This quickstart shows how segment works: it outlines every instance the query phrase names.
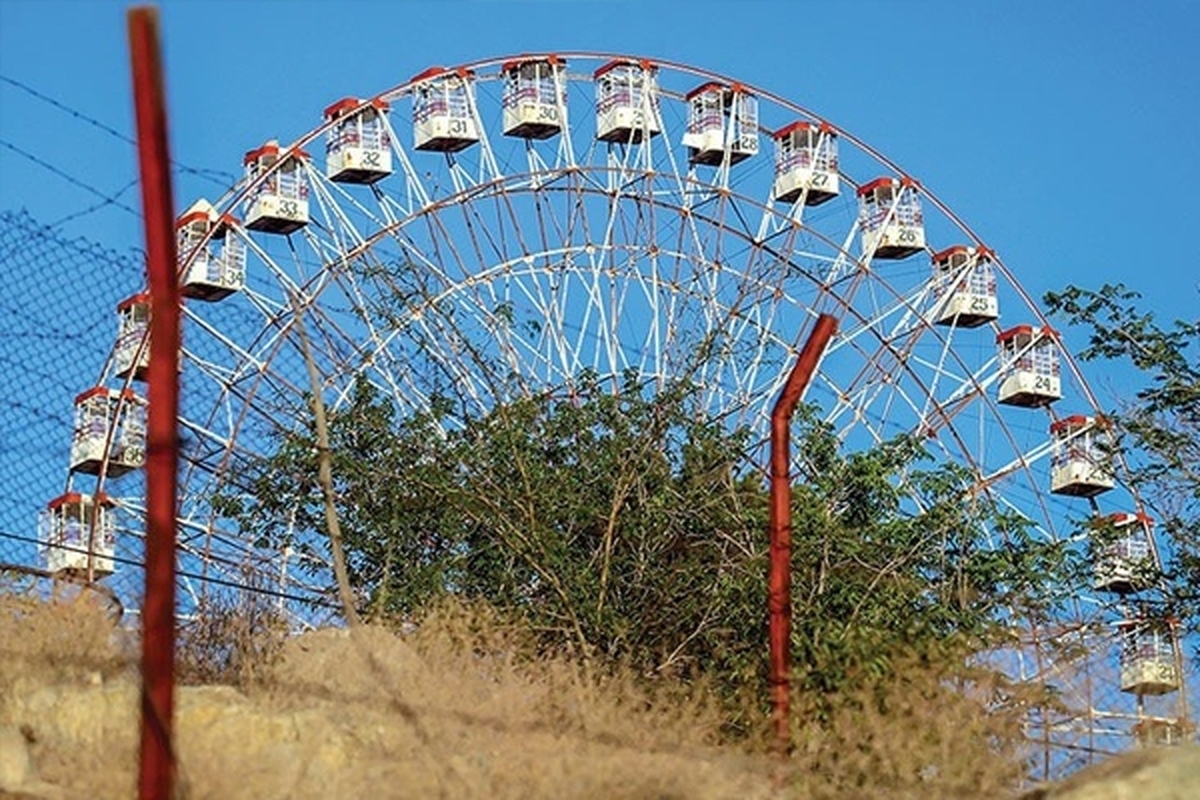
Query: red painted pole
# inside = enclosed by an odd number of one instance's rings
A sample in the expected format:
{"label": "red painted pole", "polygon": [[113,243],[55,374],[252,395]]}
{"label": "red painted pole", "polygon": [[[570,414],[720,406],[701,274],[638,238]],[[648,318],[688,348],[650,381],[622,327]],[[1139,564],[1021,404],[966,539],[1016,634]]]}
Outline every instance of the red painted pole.
{"label": "red painted pole", "polygon": [[772,410],[770,450],[770,506],[769,593],[768,600],[770,677],[774,726],[779,746],[785,753],[790,745],[790,705],[791,551],[790,423],[797,404],[805,391],[828,344],[836,329],[836,318],[823,313],[818,319]]}
{"label": "red painted pole", "polygon": [[150,361],[148,369],[149,399],[146,472],[147,522],[145,555],[146,583],[142,619],[143,680],[139,796],[142,800],[171,798],[174,774],[173,730],[175,618],[176,480],[178,457],[178,355],[180,347],[180,305],[173,224],[174,217],[158,16],[155,8],[139,7],[129,10],[127,20],[131,51],[139,165],[151,306]]}

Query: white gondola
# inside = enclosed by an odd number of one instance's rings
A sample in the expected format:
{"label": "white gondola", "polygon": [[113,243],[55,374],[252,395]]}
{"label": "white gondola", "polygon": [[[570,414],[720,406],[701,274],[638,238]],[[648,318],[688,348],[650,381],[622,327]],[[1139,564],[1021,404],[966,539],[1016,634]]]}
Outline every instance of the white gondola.
{"label": "white gondola", "polygon": [[289,235],[309,223],[308,185],[304,170],[309,155],[301,150],[281,151],[277,141],[271,140],[258,149],[247,152],[244,158],[245,180],[252,188],[244,200],[245,225],[250,230]]}
{"label": "white gondola", "polygon": [[181,292],[185,297],[207,302],[216,302],[244,288],[246,272],[246,250],[244,242],[236,235],[229,235],[238,222],[230,215],[219,216],[211,204],[201,198],[176,221],[177,253],[181,268],[187,264],[181,278]]}
{"label": "white gondola", "polygon": [[1139,746],[1144,748],[1170,746],[1177,746],[1187,741],[1190,734],[1194,730],[1194,726],[1182,720],[1157,717],[1148,717],[1139,720],[1130,730]]}
{"label": "white gondola", "polygon": [[[95,387],[76,396],[74,426],[69,465],[72,472],[99,474],[103,471],[111,479],[143,466],[145,459],[145,402],[131,391]],[[105,468],[105,453],[109,456]]]}
{"label": "white gondola", "polygon": [[773,135],[775,146],[775,172],[773,196],[776,201],[793,203],[803,195],[805,206],[817,206],[835,198],[839,192],[837,137],[830,125],[798,121],[776,131]]}
{"label": "white gondola", "polygon": [[1115,537],[1097,548],[1095,566],[1094,585],[1097,590],[1117,593],[1122,595],[1142,591],[1151,585],[1154,572],[1154,563],[1151,554],[1148,537],[1153,521],[1145,514],[1117,513],[1108,516],[1106,526]]}
{"label": "white gondola", "polygon": [[150,317],[150,294],[143,293],[132,296],[117,305],[118,331],[114,358],[116,376],[123,378],[131,377],[136,380],[145,381],[150,361],[149,327]]}
{"label": "white gondola", "polygon": [[895,260],[905,258],[925,248],[925,237],[923,214],[916,184],[912,180],[882,177],[861,186],[857,191],[860,204],[860,220],[863,256],[869,258]]}
{"label": "white gondola", "polygon": [[471,88],[475,73],[467,70],[449,71],[441,67],[433,67],[413,77],[413,108],[414,146],[417,151],[458,152],[478,142],[480,137]]}
{"label": "white gondola", "polygon": [[933,292],[936,302],[935,322],[941,325],[975,328],[999,318],[997,288],[992,253],[988,248],[957,245],[941,251],[932,257],[933,277]]}
{"label": "white gondola", "polygon": [[708,82],[694,89],[685,96],[689,112],[682,144],[687,148],[689,162],[713,166],[724,163],[735,164],[757,153],[759,148],[757,99],[739,85],[728,86],[717,82]]}
{"label": "white gondola", "polygon": [[1055,494],[1080,497],[1092,497],[1112,489],[1115,483],[1110,454],[1107,449],[1111,443],[1104,423],[1092,417],[1073,415],[1057,421],[1050,426],[1050,432],[1053,439],[1053,453],[1051,469],[1051,492]]}
{"label": "white gondola", "polygon": [[71,492],[50,501],[39,516],[39,543],[43,551],[47,571],[56,574],[86,574],[90,565],[93,577],[102,577],[114,572],[115,528],[112,501],[102,493],[95,496]]}
{"label": "white gondola", "polygon": [[1181,687],[1173,633],[1169,623],[1137,619],[1121,621],[1118,625],[1121,639],[1120,662],[1120,688],[1123,692],[1141,695],[1161,695],[1177,691]]}
{"label": "white gondola", "polygon": [[657,85],[657,69],[650,62],[615,60],[603,65],[594,71],[596,91],[596,138],[603,142],[636,144],[661,132]]}
{"label": "white gondola", "polygon": [[1062,398],[1058,335],[1052,328],[1020,325],[998,333],[996,339],[999,355],[1000,380],[997,401],[1002,404],[1025,407],[1042,407]]}
{"label": "white gondola", "polygon": [[502,101],[503,113],[503,132],[506,136],[541,140],[551,138],[564,129],[567,98],[566,87],[565,62],[551,55],[548,59],[509,60],[502,67],[504,85]]}
{"label": "white gondola", "polygon": [[371,184],[392,174],[392,153],[386,127],[383,118],[389,107],[385,101],[376,98],[365,105],[356,98],[345,98],[327,107],[323,118],[332,123],[326,135],[326,161],[325,174],[332,181],[342,183]]}

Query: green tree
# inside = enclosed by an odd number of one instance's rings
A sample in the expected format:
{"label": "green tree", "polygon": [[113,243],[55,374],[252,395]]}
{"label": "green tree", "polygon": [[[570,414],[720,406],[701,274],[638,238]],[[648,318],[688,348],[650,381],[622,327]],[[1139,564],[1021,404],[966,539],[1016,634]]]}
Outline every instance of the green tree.
{"label": "green tree", "polygon": [[1072,286],[1060,293],[1048,293],[1044,299],[1050,311],[1090,330],[1088,343],[1079,356],[1086,361],[1126,361],[1140,372],[1144,380],[1132,395],[1120,398],[1110,415],[1118,435],[1116,444],[1130,467],[1129,480],[1171,543],[1165,579],[1175,597],[1173,613],[1184,615],[1193,630],[1200,629],[1200,616],[1194,611],[1200,595],[1200,321],[1177,321],[1165,326],[1158,324],[1153,313],[1139,308],[1140,295],[1119,284],[1104,286],[1095,291]]}
{"label": "green tree", "polygon": [[[476,598],[524,619],[546,647],[571,649],[590,658],[625,661],[645,673],[718,676],[724,686],[754,688],[765,680],[767,500],[762,472],[748,462],[749,434],[705,417],[690,386],[678,384],[650,396],[631,374],[618,392],[585,378],[573,393],[528,397],[467,419],[440,400],[425,414],[400,419],[390,401],[364,380],[356,384],[349,405],[328,418],[334,482],[352,579],[365,612],[417,614],[442,594]],[[994,644],[1013,616],[1052,606],[1067,556],[1060,546],[1033,538],[1021,520],[1003,513],[985,494],[963,495],[972,478],[957,466],[931,466],[918,443],[904,437],[863,453],[843,454],[832,429],[803,409],[796,426],[801,468],[794,497],[794,640],[799,684],[824,693],[886,673],[894,655]],[[284,435],[275,454],[251,477],[247,493],[226,499],[226,511],[265,543],[276,543],[286,530],[295,544],[320,542],[322,499],[316,483],[316,452],[311,429]]]}

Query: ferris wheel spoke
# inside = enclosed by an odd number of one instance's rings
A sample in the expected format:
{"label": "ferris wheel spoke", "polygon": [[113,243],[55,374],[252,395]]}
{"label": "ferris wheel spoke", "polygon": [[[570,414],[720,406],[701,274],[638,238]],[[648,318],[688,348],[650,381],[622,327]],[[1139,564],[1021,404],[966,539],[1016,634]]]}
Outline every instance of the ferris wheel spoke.
{"label": "ferris wheel spoke", "polygon": [[319,240],[313,236],[313,225],[311,221],[303,230],[304,237],[313,245],[321,264],[331,263],[336,265],[337,261],[331,258],[327,260],[322,255],[346,253],[361,247],[367,242],[340,203],[336,200],[331,187],[341,195],[343,203],[366,217],[367,221],[377,226],[382,222],[358,203],[343,189],[333,182],[327,182],[320,172],[308,165],[305,170],[312,192],[313,204],[322,218],[324,231],[331,237],[332,250],[324,254],[316,244]]}
{"label": "ferris wheel spoke", "polygon": [[431,194],[413,165],[405,148],[400,144],[401,138],[397,136],[386,114],[379,117],[387,136],[389,146],[401,168],[400,173],[404,182],[404,193],[405,205],[392,200],[402,217],[407,217],[418,213],[431,205]]}

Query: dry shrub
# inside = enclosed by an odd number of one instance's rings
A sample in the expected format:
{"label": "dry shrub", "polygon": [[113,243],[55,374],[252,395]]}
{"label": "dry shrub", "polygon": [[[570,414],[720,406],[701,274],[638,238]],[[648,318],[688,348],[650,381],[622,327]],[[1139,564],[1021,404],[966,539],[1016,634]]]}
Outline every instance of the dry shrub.
{"label": "dry shrub", "polygon": [[[836,696],[793,696],[794,746],[791,758],[781,763],[768,755],[775,747],[762,697],[746,692],[724,697],[704,684],[683,685],[667,679],[652,679],[618,667],[606,668],[569,654],[540,654],[523,624],[508,621],[485,607],[450,604],[430,615],[409,639],[433,675],[455,675],[456,697],[439,698],[439,706],[462,705],[506,721],[509,730],[550,731],[556,736],[650,753],[711,754],[719,750],[732,772],[775,777],[774,796],[802,798],[979,798],[1011,796],[1019,786],[1024,768],[1023,706],[1013,701],[1013,690],[997,672],[967,667],[969,653],[947,646],[944,653],[894,654],[886,671],[854,682],[859,687]],[[678,774],[676,788],[694,785]],[[711,786],[712,796],[725,796]]]}
{"label": "dry shrub", "polygon": [[[794,753],[787,770],[789,785],[797,796],[816,798],[919,798],[924,799],[1010,797],[1019,785],[1024,767],[1020,708],[999,702],[1005,697],[1003,678],[991,672],[966,670],[957,659],[934,665],[913,656],[896,660],[888,673],[858,691],[834,698],[797,697]],[[822,723],[807,721],[822,715]]]}
{"label": "dry shrub", "polygon": [[[995,711],[995,686],[983,676],[901,660],[887,676],[843,697],[796,698],[796,719],[822,721],[797,725],[793,758],[783,761],[767,755],[770,738],[720,740],[729,712],[709,689],[600,665],[567,653],[542,653],[525,627],[480,606],[447,603],[418,624],[323,630],[288,638],[269,606],[240,604],[209,607],[181,629],[180,663],[190,679],[254,686],[249,695],[229,689],[182,688],[178,700],[181,786],[191,798],[400,796],[404,797],[579,798],[949,798],[998,796],[1015,786],[1020,768],[1017,713]],[[136,751],[136,680],[134,675],[107,685],[84,684],[14,708],[10,724],[27,725],[38,739],[30,748],[42,778],[80,797],[128,797]],[[70,681],[79,670],[109,670],[128,662],[110,621],[94,603],[47,603],[16,597],[0,603],[0,686],[9,675],[30,674]],[[757,698],[740,714],[765,728],[765,716]]]}
{"label": "dry shrub", "polygon": [[714,745],[720,738],[724,710],[704,683],[688,685],[664,679],[650,680],[621,665],[602,664],[567,653],[540,652],[524,624],[507,620],[486,606],[447,601],[427,616],[409,639],[425,662],[466,677],[496,712],[514,725],[637,749],[674,750]]}
{"label": "dry shrub", "polygon": [[86,681],[92,682],[109,677],[126,669],[133,661],[130,636],[117,627],[112,606],[107,598],[82,586],[68,584],[57,586],[53,597],[45,598],[29,593],[6,591],[0,594],[0,685],[10,686],[20,678],[31,678],[43,683]]}
{"label": "dry shrub", "polygon": [[287,623],[269,601],[253,593],[247,592],[237,599],[218,598],[204,601],[190,618],[180,622],[177,637],[177,680],[184,685],[219,684],[248,689],[261,684],[278,658],[288,634]]}
{"label": "dry shrub", "polygon": [[[326,752],[337,752],[351,725],[354,757],[378,785],[407,787],[398,796],[518,798],[750,798],[771,796],[766,759],[712,745],[722,720],[707,691],[651,682],[617,666],[606,670],[570,655],[541,653],[521,625],[510,622],[484,607],[456,603],[439,606],[416,626],[395,624],[400,636],[377,625],[350,630],[320,630],[288,641],[264,693],[277,713],[303,718],[323,706],[337,723],[321,737]],[[355,779],[341,777],[338,791],[353,797]],[[308,787],[318,786],[310,771]]]}

